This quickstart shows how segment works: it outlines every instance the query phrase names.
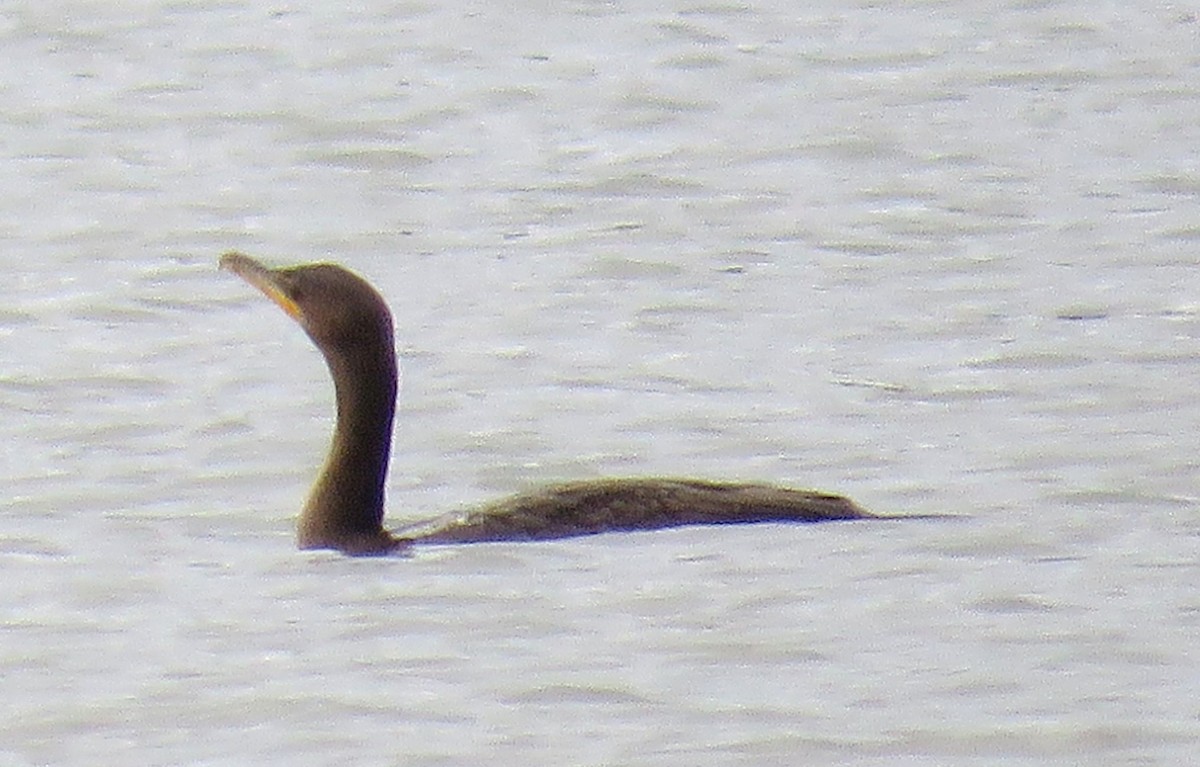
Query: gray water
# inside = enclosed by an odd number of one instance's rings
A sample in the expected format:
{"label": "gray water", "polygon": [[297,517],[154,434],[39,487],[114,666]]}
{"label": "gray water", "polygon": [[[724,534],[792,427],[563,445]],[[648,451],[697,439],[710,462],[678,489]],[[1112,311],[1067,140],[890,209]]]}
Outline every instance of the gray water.
{"label": "gray water", "polygon": [[[1200,349],[1200,19],[1183,4],[1063,2],[575,2],[362,2],[322,9],[239,3],[10,3],[0,10],[0,261],[6,277],[0,316],[3,498],[0,502],[0,764],[201,765],[1188,764],[1200,751],[1197,353]],[[395,525],[558,478],[673,474],[775,481],[840,491],[881,513],[957,513],[960,520],[674,530],[537,544],[439,547],[402,559],[364,561],[293,549],[292,520],[328,443],[332,395],[320,357],[285,315],[215,263],[231,247],[280,264],[333,258],[368,276],[393,303],[405,377],[389,494]]]}

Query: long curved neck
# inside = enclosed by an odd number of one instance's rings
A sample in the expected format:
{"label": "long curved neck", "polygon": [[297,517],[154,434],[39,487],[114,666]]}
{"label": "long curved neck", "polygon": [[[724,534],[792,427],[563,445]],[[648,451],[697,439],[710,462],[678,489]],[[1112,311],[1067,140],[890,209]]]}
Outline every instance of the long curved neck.
{"label": "long curved neck", "polygon": [[331,448],[324,467],[313,488],[299,520],[298,543],[301,548],[332,548],[343,549],[369,546],[378,539],[391,539],[382,529],[385,490],[397,389],[397,373],[394,349],[390,337],[387,343],[370,350],[359,349],[355,354],[324,352],[335,385],[337,409],[336,425]]}

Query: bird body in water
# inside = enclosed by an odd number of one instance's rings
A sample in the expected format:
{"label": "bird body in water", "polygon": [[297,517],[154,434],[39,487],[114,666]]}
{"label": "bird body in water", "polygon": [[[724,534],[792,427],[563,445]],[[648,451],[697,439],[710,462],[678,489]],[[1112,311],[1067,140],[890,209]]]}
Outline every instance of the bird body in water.
{"label": "bird body in water", "polygon": [[386,302],[369,283],[344,268],[327,262],[272,269],[239,252],[223,254],[219,264],[261,290],[302,326],[324,356],[336,387],[336,424],[330,452],[299,518],[297,537],[301,549],[335,549],[352,555],[374,555],[395,552],[412,544],[556,539],[614,531],[647,530],[698,524],[734,524],[787,521],[804,522],[877,518],[844,497],[820,492],[756,484],[714,482],[690,479],[622,478],[566,482],[507,498],[475,509],[407,526],[394,534],[383,530],[385,488],[397,391],[397,372],[392,319]]}

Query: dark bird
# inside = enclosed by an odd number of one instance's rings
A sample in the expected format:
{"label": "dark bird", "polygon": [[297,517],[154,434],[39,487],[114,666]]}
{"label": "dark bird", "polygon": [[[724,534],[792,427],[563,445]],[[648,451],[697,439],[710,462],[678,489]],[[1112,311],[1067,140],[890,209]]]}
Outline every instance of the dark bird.
{"label": "dark bird", "polygon": [[844,520],[878,518],[844,497],[826,493],[760,484],[731,483],[672,478],[613,478],[555,484],[446,517],[410,525],[394,534],[383,530],[385,488],[397,391],[397,372],[392,319],[386,302],[368,282],[336,264],[324,263],[272,269],[239,252],[223,254],[220,264],[266,294],[303,328],[326,359],[336,391],[336,425],[329,454],[299,518],[297,537],[301,549],[335,549],[351,555],[378,555],[397,551],[417,542],[435,543],[544,540],[608,532],[659,529],[685,525]]}

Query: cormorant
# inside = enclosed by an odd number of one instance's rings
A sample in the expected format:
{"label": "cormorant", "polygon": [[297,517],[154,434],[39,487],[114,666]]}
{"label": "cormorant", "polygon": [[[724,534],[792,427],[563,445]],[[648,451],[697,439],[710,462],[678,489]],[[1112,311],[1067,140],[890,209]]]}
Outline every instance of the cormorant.
{"label": "cormorant", "polygon": [[336,264],[322,263],[270,269],[244,254],[229,251],[220,258],[220,265],[258,288],[298,322],[324,355],[335,385],[337,414],[330,453],[299,517],[297,539],[301,549],[335,549],[351,555],[377,555],[397,551],[412,544],[556,539],[606,532],[658,529],[684,525],[750,523],[784,521],[807,522],[877,518],[848,499],[834,494],[759,484],[731,483],[675,478],[611,478],[555,484],[463,512],[408,526],[394,534],[383,529],[385,487],[397,391],[397,370],[391,314],[385,301],[367,281]]}

